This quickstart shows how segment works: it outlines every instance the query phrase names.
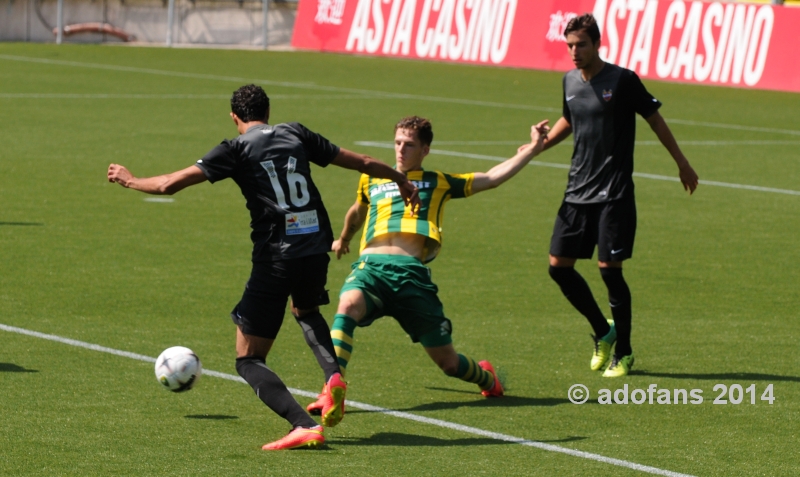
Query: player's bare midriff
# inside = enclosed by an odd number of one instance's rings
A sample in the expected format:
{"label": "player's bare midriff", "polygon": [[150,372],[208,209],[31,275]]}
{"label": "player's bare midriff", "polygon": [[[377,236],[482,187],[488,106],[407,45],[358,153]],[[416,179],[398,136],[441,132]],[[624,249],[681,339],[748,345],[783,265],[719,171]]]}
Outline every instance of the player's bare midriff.
{"label": "player's bare midriff", "polygon": [[426,244],[427,237],[417,234],[399,232],[383,234],[372,239],[365,249],[361,253],[362,255],[369,254],[377,254],[400,255],[412,256],[422,260]]}

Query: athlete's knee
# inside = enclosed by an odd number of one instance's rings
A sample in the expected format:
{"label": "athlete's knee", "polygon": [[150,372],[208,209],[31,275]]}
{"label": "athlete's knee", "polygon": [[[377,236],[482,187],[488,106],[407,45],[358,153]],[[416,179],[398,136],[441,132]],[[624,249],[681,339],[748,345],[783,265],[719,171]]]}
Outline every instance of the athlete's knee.
{"label": "athlete's knee", "polygon": [[574,267],[575,263],[577,262],[577,258],[561,257],[562,256],[549,255],[549,265],[553,267],[561,268],[565,268]]}
{"label": "athlete's knee", "polygon": [[366,304],[363,293],[358,290],[350,290],[341,295],[337,309],[337,314],[341,314],[349,316],[357,321],[366,314]]}

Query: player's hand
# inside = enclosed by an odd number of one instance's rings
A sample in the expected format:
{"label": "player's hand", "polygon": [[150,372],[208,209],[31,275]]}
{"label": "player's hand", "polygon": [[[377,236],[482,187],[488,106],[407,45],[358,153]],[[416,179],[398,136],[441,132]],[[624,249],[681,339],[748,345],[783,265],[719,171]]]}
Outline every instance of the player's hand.
{"label": "player's hand", "polygon": [[399,185],[399,191],[404,201],[405,205],[410,207],[411,215],[414,216],[421,206],[421,201],[419,197],[419,192],[416,186],[411,181],[407,181]]}
{"label": "player's hand", "polygon": [[130,183],[134,177],[125,167],[117,164],[110,164],[108,169],[107,176],[109,182],[114,182],[118,183],[124,187],[128,187]]}
{"label": "player's hand", "polygon": [[531,127],[531,144],[537,144],[542,143],[546,139],[550,129],[549,125],[548,127],[549,120],[546,119]]}
{"label": "player's hand", "polygon": [[341,238],[333,242],[332,247],[332,251],[335,252],[337,259],[340,259],[342,255],[348,254],[350,251],[349,247],[350,241]]}
{"label": "player's hand", "polygon": [[698,185],[699,181],[698,176],[692,167],[687,162],[684,166],[680,167],[679,172],[679,176],[685,190],[692,194],[696,189]]}

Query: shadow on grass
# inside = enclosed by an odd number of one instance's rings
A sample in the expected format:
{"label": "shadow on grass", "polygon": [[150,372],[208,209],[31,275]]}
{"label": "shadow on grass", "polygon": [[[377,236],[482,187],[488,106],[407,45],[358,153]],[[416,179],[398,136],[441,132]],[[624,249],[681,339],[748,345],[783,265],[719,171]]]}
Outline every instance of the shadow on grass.
{"label": "shadow on grass", "polygon": [[183,416],[188,419],[209,420],[226,420],[239,419],[239,416],[225,415],[217,415],[201,414],[196,415],[189,415]]}
{"label": "shadow on grass", "polygon": [[39,372],[38,370],[28,369],[25,368],[12,363],[0,363],[0,372],[5,372],[28,373],[35,373]]}
{"label": "shadow on grass", "polygon": [[800,382],[800,377],[792,376],[786,376],[758,373],[704,373],[700,374],[686,373],[672,373],[652,372],[645,370],[632,370],[629,374],[633,376],[645,376],[682,379],[713,380],[720,381],[720,380],[743,381],[777,381]]}
{"label": "shadow on grass", "polygon": [[506,395],[501,398],[488,398],[474,399],[467,401],[439,402],[421,404],[413,407],[397,410],[404,411],[429,411],[453,409],[457,409],[463,407],[473,407],[477,408],[486,407],[526,407],[533,406],[537,407],[544,406],[555,406],[563,404],[571,404],[569,400],[564,398],[539,398],[519,397]]}
{"label": "shadow on grass", "polygon": [[0,222],[0,226],[42,226],[46,225],[44,223],[22,222]]}
{"label": "shadow on grass", "polygon": [[[495,407],[499,407],[503,408],[510,407],[549,406],[555,406],[565,404],[571,404],[570,400],[563,398],[539,398],[519,397],[506,395],[501,398],[483,398],[477,397],[468,401],[453,401],[437,402],[422,404],[411,407],[399,409],[391,409],[394,411],[411,412],[409,411],[433,411],[455,409],[466,407],[482,408]],[[381,411],[359,410],[347,410],[347,414],[379,412]],[[591,401],[585,404],[594,404]]]}
{"label": "shadow on grass", "polygon": [[[496,439],[479,437],[473,438],[445,439],[419,435],[387,432],[388,433],[378,433],[368,437],[349,438],[345,437],[339,437],[333,438],[328,442],[332,445],[373,446],[396,446],[419,447],[455,447],[489,445],[499,445],[518,444],[514,442],[503,441]],[[576,436],[570,436],[562,439],[552,440],[541,440],[535,442],[550,443],[561,443],[578,441],[586,439],[588,437]]]}

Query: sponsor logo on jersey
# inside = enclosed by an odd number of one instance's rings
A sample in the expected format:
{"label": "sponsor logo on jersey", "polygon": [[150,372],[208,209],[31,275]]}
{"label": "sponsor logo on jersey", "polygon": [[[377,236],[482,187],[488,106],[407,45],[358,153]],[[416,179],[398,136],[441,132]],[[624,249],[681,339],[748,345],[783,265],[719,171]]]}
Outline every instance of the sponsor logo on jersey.
{"label": "sponsor logo on jersey", "polygon": [[310,211],[286,214],[285,218],[286,228],[286,235],[293,235],[310,234],[320,231],[318,218],[316,210],[312,210]]}
{"label": "sponsor logo on jersey", "polygon": [[[388,183],[378,184],[370,187],[369,192],[371,198],[375,198],[378,194],[385,194],[383,198],[395,197],[400,195],[397,183],[393,182],[386,182]],[[409,181],[413,184],[420,190],[429,189],[431,188],[431,183],[424,181]]]}

